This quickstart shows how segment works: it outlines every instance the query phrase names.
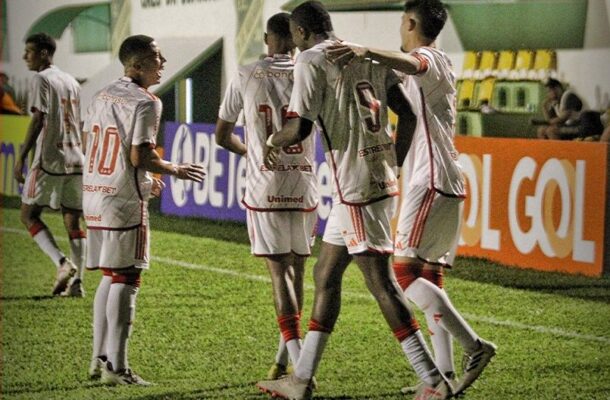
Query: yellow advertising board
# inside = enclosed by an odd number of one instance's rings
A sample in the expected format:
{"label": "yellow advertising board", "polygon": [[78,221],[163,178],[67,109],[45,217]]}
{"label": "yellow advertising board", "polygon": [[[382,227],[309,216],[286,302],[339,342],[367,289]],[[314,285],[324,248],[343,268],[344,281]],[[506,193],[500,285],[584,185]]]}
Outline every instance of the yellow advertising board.
{"label": "yellow advertising board", "polygon": [[13,177],[13,166],[20,149],[24,142],[27,129],[30,121],[30,117],[24,116],[4,115],[0,115],[0,145],[1,149],[0,156],[0,166],[2,178],[0,182],[0,193],[4,195],[17,196],[20,194],[18,184]]}

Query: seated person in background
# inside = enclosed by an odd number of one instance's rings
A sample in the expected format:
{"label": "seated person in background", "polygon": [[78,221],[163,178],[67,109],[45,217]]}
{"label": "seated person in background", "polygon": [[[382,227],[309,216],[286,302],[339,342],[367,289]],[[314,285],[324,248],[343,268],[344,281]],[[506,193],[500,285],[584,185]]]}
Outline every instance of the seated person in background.
{"label": "seated person in background", "polygon": [[539,127],[537,133],[538,138],[544,139],[569,140],[581,136],[580,127],[580,117],[583,106],[582,100],[575,93],[568,89],[564,89],[563,84],[556,79],[550,78],[544,83],[547,89],[547,96],[542,104],[542,111],[545,119],[544,126]]}

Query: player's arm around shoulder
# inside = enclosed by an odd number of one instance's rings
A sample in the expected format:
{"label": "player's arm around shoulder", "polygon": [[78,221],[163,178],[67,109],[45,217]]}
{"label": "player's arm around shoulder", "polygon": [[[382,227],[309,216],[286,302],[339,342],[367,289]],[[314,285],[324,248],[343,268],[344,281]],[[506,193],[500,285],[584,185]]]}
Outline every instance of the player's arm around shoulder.
{"label": "player's arm around shoulder", "polygon": [[341,65],[355,59],[370,59],[385,65],[390,68],[409,75],[413,75],[421,73],[425,71],[427,67],[427,62],[424,57],[416,53],[405,53],[397,51],[392,51],[367,47],[355,44],[343,44],[343,43],[328,48],[325,53],[328,60],[332,63]]}

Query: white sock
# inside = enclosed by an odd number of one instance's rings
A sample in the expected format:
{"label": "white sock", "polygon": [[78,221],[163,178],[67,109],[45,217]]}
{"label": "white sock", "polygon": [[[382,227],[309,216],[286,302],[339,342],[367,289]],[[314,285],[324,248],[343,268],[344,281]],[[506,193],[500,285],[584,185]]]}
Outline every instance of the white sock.
{"label": "white sock", "polygon": [[301,350],[301,340],[299,339],[294,339],[287,342],[286,345],[290,358],[292,362],[293,366],[296,365],[299,359]]}
{"label": "white sock", "polygon": [[426,317],[436,318],[438,325],[449,332],[459,342],[466,352],[476,351],[478,347],[478,336],[455,309],[445,292],[430,282],[422,278],[418,278],[404,291],[407,298],[415,303],[426,315]]}
{"label": "white sock", "polygon": [[455,371],[454,366],[453,348],[452,341],[452,336],[445,329],[438,325],[434,317],[431,317],[426,314],[426,319],[434,352],[435,363],[442,373],[446,375]]}
{"label": "white sock", "polygon": [[434,386],[442,379],[422,336],[421,331],[418,330],[400,343],[404,352],[419,378],[429,385]]}
{"label": "white sock", "polygon": [[112,276],[103,276],[96,291],[93,306],[93,353],[92,358],[96,358],[100,356],[107,356],[106,342],[107,334],[107,323],[106,308],[109,291],[111,286]]}
{"label": "white sock", "polygon": [[276,364],[281,364],[279,365],[287,366],[288,365],[289,357],[288,350],[282,334],[280,332],[279,337],[279,339],[278,348],[275,359]]}
{"label": "white sock", "polygon": [[135,306],[138,289],[136,286],[122,283],[112,283],[108,296],[108,302],[106,308],[106,313],[108,321],[107,347],[108,351],[108,358],[112,365],[113,370],[117,371],[128,368],[127,353],[127,344],[131,331],[132,322],[135,315]]}
{"label": "white sock", "polygon": [[45,228],[41,230],[33,236],[34,241],[37,243],[40,248],[47,256],[51,258],[55,265],[59,268],[61,259],[65,258],[65,254],[60,250],[55,241],[52,235],[49,230]]}
{"label": "white sock", "polygon": [[78,279],[83,280],[83,275],[85,268],[85,257],[84,257],[86,246],[86,239],[82,238],[70,239],[71,259],[78,269],[75,278]]}
{"label": "white sock", "polygon": [[330,333],[319,331],[314,331],[310,330],[306,335],[301,350],[299,359],[296,365],[294,373],[297,378],[307,380],[311,379],[313,377],[318,366],[323,352],[330,335]]}

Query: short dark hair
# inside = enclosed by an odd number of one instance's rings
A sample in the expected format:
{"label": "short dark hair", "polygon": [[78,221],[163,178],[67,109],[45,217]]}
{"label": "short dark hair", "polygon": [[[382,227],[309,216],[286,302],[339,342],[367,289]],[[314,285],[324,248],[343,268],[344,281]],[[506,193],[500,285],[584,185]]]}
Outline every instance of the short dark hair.
{"label": "short dark hair", "polygon": [[132,57],[137,55],[144,54],[151,52],[151,44],[155,39],[149,36],[145,35],[135,35],[127,38],[123,41],[120,47],[119,52],[119,59],[123,65],[126,65]]}
{"label": "short dark hair", "polygon": [[443,28],[448,17],[447,10],[444,4],[439,0],[406,0],[404,8],[404,12],[414,12],[419,17],[421,26],[421,31],[423,35],[432,40],[435,40]]}
{"label": "short dark hair", "polygon": [[26,38],[25,43],[31,43],[35,45],[37,51],[47,50],[50,56],[53,56],[56,50],[56,41],[50,35],[40,32],[42,33],[36,33],[31,35]]}
{"label": "short dark hair", "polygon": [[329,13],[319,1],[308,1],[301,4],[294,9],[291,15],[291,19],[298,25],[315,34],[321,34],[334,31]]}
{"label": "short dark hair", "polygon": [[563,90],[563,85],[559,80],[552,78],[548,78],[544,83],[544,85],[545,87],[553,89],[554,88],[559,88]]}
{"label": "short dark hair", "polygon": [[278,13],[269,18],[266,28],[268,32],[272,32],[283,38],[290,38],[291,36],[289,24],[290,14],[282,12],[283,13]]}

